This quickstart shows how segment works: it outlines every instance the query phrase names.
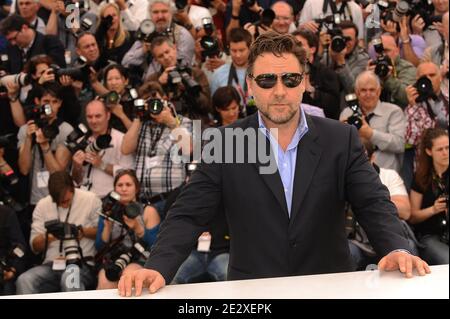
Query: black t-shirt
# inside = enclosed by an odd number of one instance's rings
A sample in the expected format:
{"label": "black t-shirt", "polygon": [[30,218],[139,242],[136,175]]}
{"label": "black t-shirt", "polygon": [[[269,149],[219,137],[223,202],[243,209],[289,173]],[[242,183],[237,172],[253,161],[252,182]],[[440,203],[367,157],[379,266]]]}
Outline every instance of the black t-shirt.
{"label": "black t-shirt", "polygon": [[[441,235],[444,228],[442,224],[443,221],[446,220],[446,216],[445,212],[441,212],[418,224],[415,224],[414,227],[415,231],[418,236],[431,235]],[[423,195],[421,207],[419,208],[424,209],[433,206],[436,200],[440,195],[434,190],[432,184],[425,190],[422,189],[414,179],[411,189],[418,193]],[[447,192],[448,190],[448,177],[449,179],[448,170],[443,174],[443,178],[446,182],[445,181]]]}

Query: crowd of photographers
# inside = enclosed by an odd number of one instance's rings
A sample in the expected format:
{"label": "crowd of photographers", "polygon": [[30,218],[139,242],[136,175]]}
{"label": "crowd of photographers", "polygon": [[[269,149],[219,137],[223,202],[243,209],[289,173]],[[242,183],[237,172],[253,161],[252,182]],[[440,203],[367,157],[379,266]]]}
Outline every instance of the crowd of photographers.
{"label": "crowd of photographers", "polygon": [[[449,0],[127,0],[1,0],[0,8],[0,294],[20,294],[76,290],[115,288],[122,273],[142,266],[158,234],[159,226],[196,164],[191,162],[194,123],[201,123],[201,130],[230,124],[257,111],[246,84],[247,62],[251,44],[257,36],[269,30],[293,34],[306,49],[309,57],[302,108],[306,113],[342,121],[357,128],[369,157],[391,194],[411,243],[411,252],[419,254],[430,264],[448,263],[448,225],[449,29]],[[225,280],[228,260],[229,235],[224,215],[220,213],[179,271],[174,284],[204,280]],[[349,248],[355,260],[355,270],[377,262],[377,257],[364,232],[354,220],[348,207]]]}

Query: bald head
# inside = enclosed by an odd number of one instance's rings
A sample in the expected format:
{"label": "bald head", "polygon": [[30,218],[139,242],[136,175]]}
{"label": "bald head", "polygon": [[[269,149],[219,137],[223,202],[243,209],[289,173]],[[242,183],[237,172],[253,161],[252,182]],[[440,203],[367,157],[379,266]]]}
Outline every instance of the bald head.
{"label": "bald head", "polygon": [[89,128],[92,132],[95,137],[102,134],[106,134],[108,130],[109,121],[110,117],[110,111],[102,101],[98,100],[93,100],[87,104],[86,109],[86,118]]}
{"label": "bald head", "polygon": [[284,1],[278,1],[273,4],[271,8],[275,14],[275,18],[272,24],[272,28],[277,32],[283,34],[288,34],[290,26],[293,21],[294,16],[293,9],[291,5]]}

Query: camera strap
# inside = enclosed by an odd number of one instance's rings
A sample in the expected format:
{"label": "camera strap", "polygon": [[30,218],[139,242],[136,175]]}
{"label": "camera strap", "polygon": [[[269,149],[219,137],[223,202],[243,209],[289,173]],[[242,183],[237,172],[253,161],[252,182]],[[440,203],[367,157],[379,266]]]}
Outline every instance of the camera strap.
{"label": "camera strap", "polygon": [[337,8],[336,3],[332,0],[324,0],[322,11],[325,16],[326,13],[329,5],[333,15],[338,13],[341,17],[347,18],[347,17],[346,10],[348,14],[348,18],[352,21],[353,21],[353,19],[351,11],[348,5],[347,1],[343,1],[339,10]]}
{"label": "camera strap", "polygon": [[236,69],[233,63],[231,63],[230,70],[229,72],[227,85],[231,87],[233,83],[233,79],[236,84],[236,88],[241,96],[242,98],[243,105],[245,106],[247,103],[248,90],[246,81],[244,81],[244,85],[243,89],[239,82],[237,74]]}
{"label": "camera strap", "polygon": [[[72,206],[72,204],[71,204],[68,209],[68,210],[64,223],[65,225],[66,223],[67,225],[70,214]],[[63,244],[63,240],[60,240],[59,251],[60,255],[62,254]],[[57,208],[58,219],[60,222],[60,215],[58,207],[58,206],[55,202],[56,210]]]}

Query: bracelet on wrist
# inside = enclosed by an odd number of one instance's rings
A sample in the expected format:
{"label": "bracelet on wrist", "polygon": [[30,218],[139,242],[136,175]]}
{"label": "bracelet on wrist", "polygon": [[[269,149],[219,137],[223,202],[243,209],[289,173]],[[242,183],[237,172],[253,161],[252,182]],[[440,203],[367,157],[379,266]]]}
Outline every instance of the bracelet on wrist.
{"label": "bracelet on wrist", "polygon": [[14,95],[16,96],[8,96],[10,102],[16,102],[18,99],[18,95]]}
{"label": "bracelet on wrist", "polygon": [[237,15],[232,15],[231,18],[235,20],[239,20],[239,16]]}
{"label": "bracelet on wrist", "polygon": [[41,146],[41,149],[44,155],[45,154],[46,154],[50,152],[51,151],[51,147],[49,146],[44,150]]}

